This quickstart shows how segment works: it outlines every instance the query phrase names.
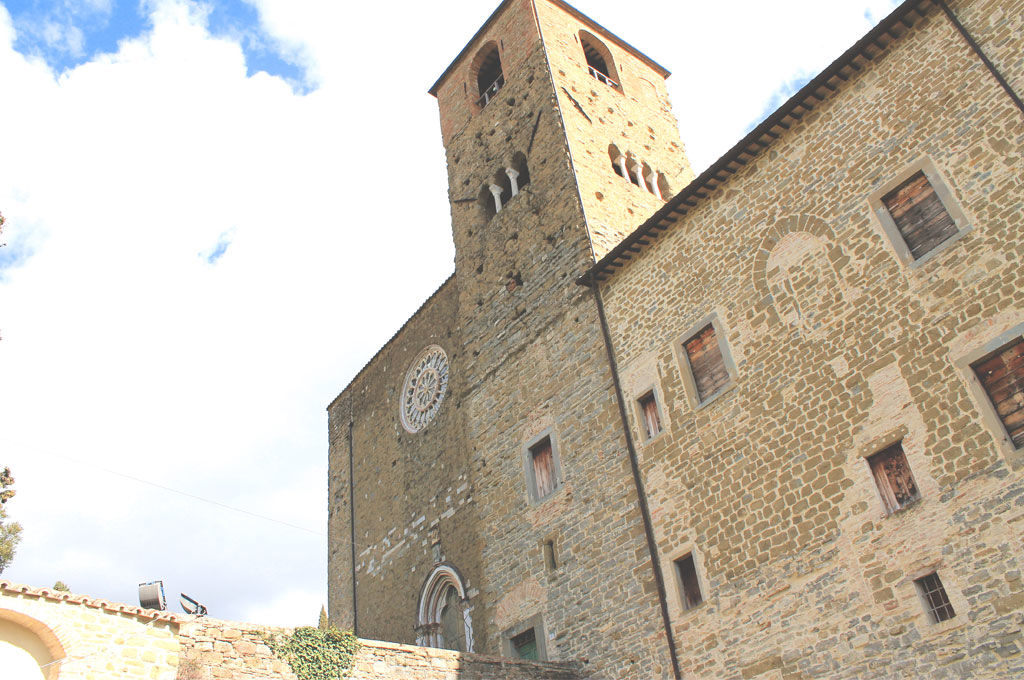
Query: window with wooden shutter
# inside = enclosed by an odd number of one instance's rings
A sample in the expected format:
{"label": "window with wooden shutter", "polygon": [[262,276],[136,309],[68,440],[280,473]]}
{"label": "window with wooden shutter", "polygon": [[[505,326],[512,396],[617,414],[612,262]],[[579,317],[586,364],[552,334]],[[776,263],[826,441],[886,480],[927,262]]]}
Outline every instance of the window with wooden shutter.
{"label": "window with wooden shutter", "polygon": [[650,439],[661,433],[661,427],[658,406],[653,390],[652,390],[639,399],[638,403],[646,437],[646,439]]}
{"label": "window with wooden shutter", "polygon": [[730,382],[730,377],[713,323],[709,324],[684,343],[685,353],[690,366],[699,403],[704,402],[721,390]]}
{"label": "window with wooden shutter", "polygon": [[868,462],[883,501],[888,512],[892,513],[912,503],[920,498],[920,494],[913,477],[903,449],[900,442],[868,458]]}
{"label": "window with wooden shutter", "polygon": [[687,611],[694,608],[704,601],[697,574],[696,567],[692,552],[674,561],[684,607]]}
{"label": "window with wooden shutter", "polygon": [[945,207],[923,171],[918,171],[902,184],[882,197],[882,203],[888,211],[914,259],[919,259],[939,245],[957,234],[958,230],[954,220]]}
{"label": "window with wooden shutter", "polygon": [[954,618],[956,615],[945,589],[937,573],[933,572],[923,577],[915,580],[915,584],[921,596],[927,612],[933,623],[939,623]]}
{"label": "window with wooden shutter", "polygon": [[1017,338],[994,353],[972,365],[972,367],[1003,425],[1010,440],[1015,448],[1024,448],[1024,338]]}
{"label": "window with wooden shutter", "polygon": [[541,499],[551,494],[557,488],[557,480],[552,446],[550,437],[546,437],[530,448],[530,453],[532,466],[535,497]]}

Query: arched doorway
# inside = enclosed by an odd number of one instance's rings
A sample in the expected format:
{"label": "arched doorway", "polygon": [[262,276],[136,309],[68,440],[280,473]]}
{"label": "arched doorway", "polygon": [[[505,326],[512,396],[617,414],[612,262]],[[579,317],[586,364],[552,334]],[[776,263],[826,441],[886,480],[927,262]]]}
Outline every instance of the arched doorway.
{"label": "arched doorway", "polygon": [[43,623],[22,613],[0,608],[0,669],[4,670],[4,680],[11,674],[11,680],[57,680],[60,674],[60,663],[66,656],[64,648],[57,636]]}
{"label": "arched doorway", "polygon": [[466,596],[466,590],[461,576],[452,564],[442,563],[435,567],[425,581],[420,593],[416,631],[418,645],[468,652],[473,652],[473,640],[471,612],[472,608]]}

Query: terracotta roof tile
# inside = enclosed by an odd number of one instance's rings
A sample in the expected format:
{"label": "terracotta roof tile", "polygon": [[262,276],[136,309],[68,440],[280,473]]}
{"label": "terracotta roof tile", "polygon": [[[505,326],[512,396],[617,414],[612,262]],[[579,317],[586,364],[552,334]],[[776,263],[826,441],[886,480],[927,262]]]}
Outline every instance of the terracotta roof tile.
{"label": "terracotta roof tile", "polygon": [[0,595],[17,595],[45,599],[51,601],[80,605],[114,613],[122,613],[132,615],[142,619],[175,623],[181,623],[192,618],[166,611],[161,611],[80,595],[55,590],[48,588],[33,588],[29,586],[0,579]]}

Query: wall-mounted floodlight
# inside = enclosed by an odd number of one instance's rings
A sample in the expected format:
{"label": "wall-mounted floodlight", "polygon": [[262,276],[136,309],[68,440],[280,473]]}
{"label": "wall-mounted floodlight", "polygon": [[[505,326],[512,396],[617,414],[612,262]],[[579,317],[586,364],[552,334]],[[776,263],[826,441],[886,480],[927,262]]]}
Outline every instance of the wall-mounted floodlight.
{"label": "wall-mounted floodlight", "polygon": [[183,609],[186,613],[204,617],[208,612],[205,606],[192,598],[181,592],[179,601]]}
{"label": "wall-mounted floodlight", "polygon": [[141,607],[161,611],[166,610],[166,601],[162,581],[151,582],[139,584],[139,601]]}

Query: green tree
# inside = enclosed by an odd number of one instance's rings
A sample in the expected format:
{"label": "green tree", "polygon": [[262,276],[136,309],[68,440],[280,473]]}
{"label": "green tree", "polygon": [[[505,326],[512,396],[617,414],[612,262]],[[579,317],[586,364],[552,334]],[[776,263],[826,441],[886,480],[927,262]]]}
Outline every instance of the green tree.
{"label": "green tree", "polygon": [[319,617],[318,626],[319,630],[323,631],[327,631],[329,627],[329,620],[324,606],[322,606],[321,611]]}
{"label": "green tree", "polygon": [[63,581],[57,580],[53,587],[54,591],[65,592],[70,592],[70,588]]}
{"label": "green tree", "polygon": [[16,522],[6,521],[6,504],[16,493],[12,487],[15,481],[9,468],[4,468],[0,475],[0,574],[4,571],[14,558],[17,545],[21,539],[21,525]]}

